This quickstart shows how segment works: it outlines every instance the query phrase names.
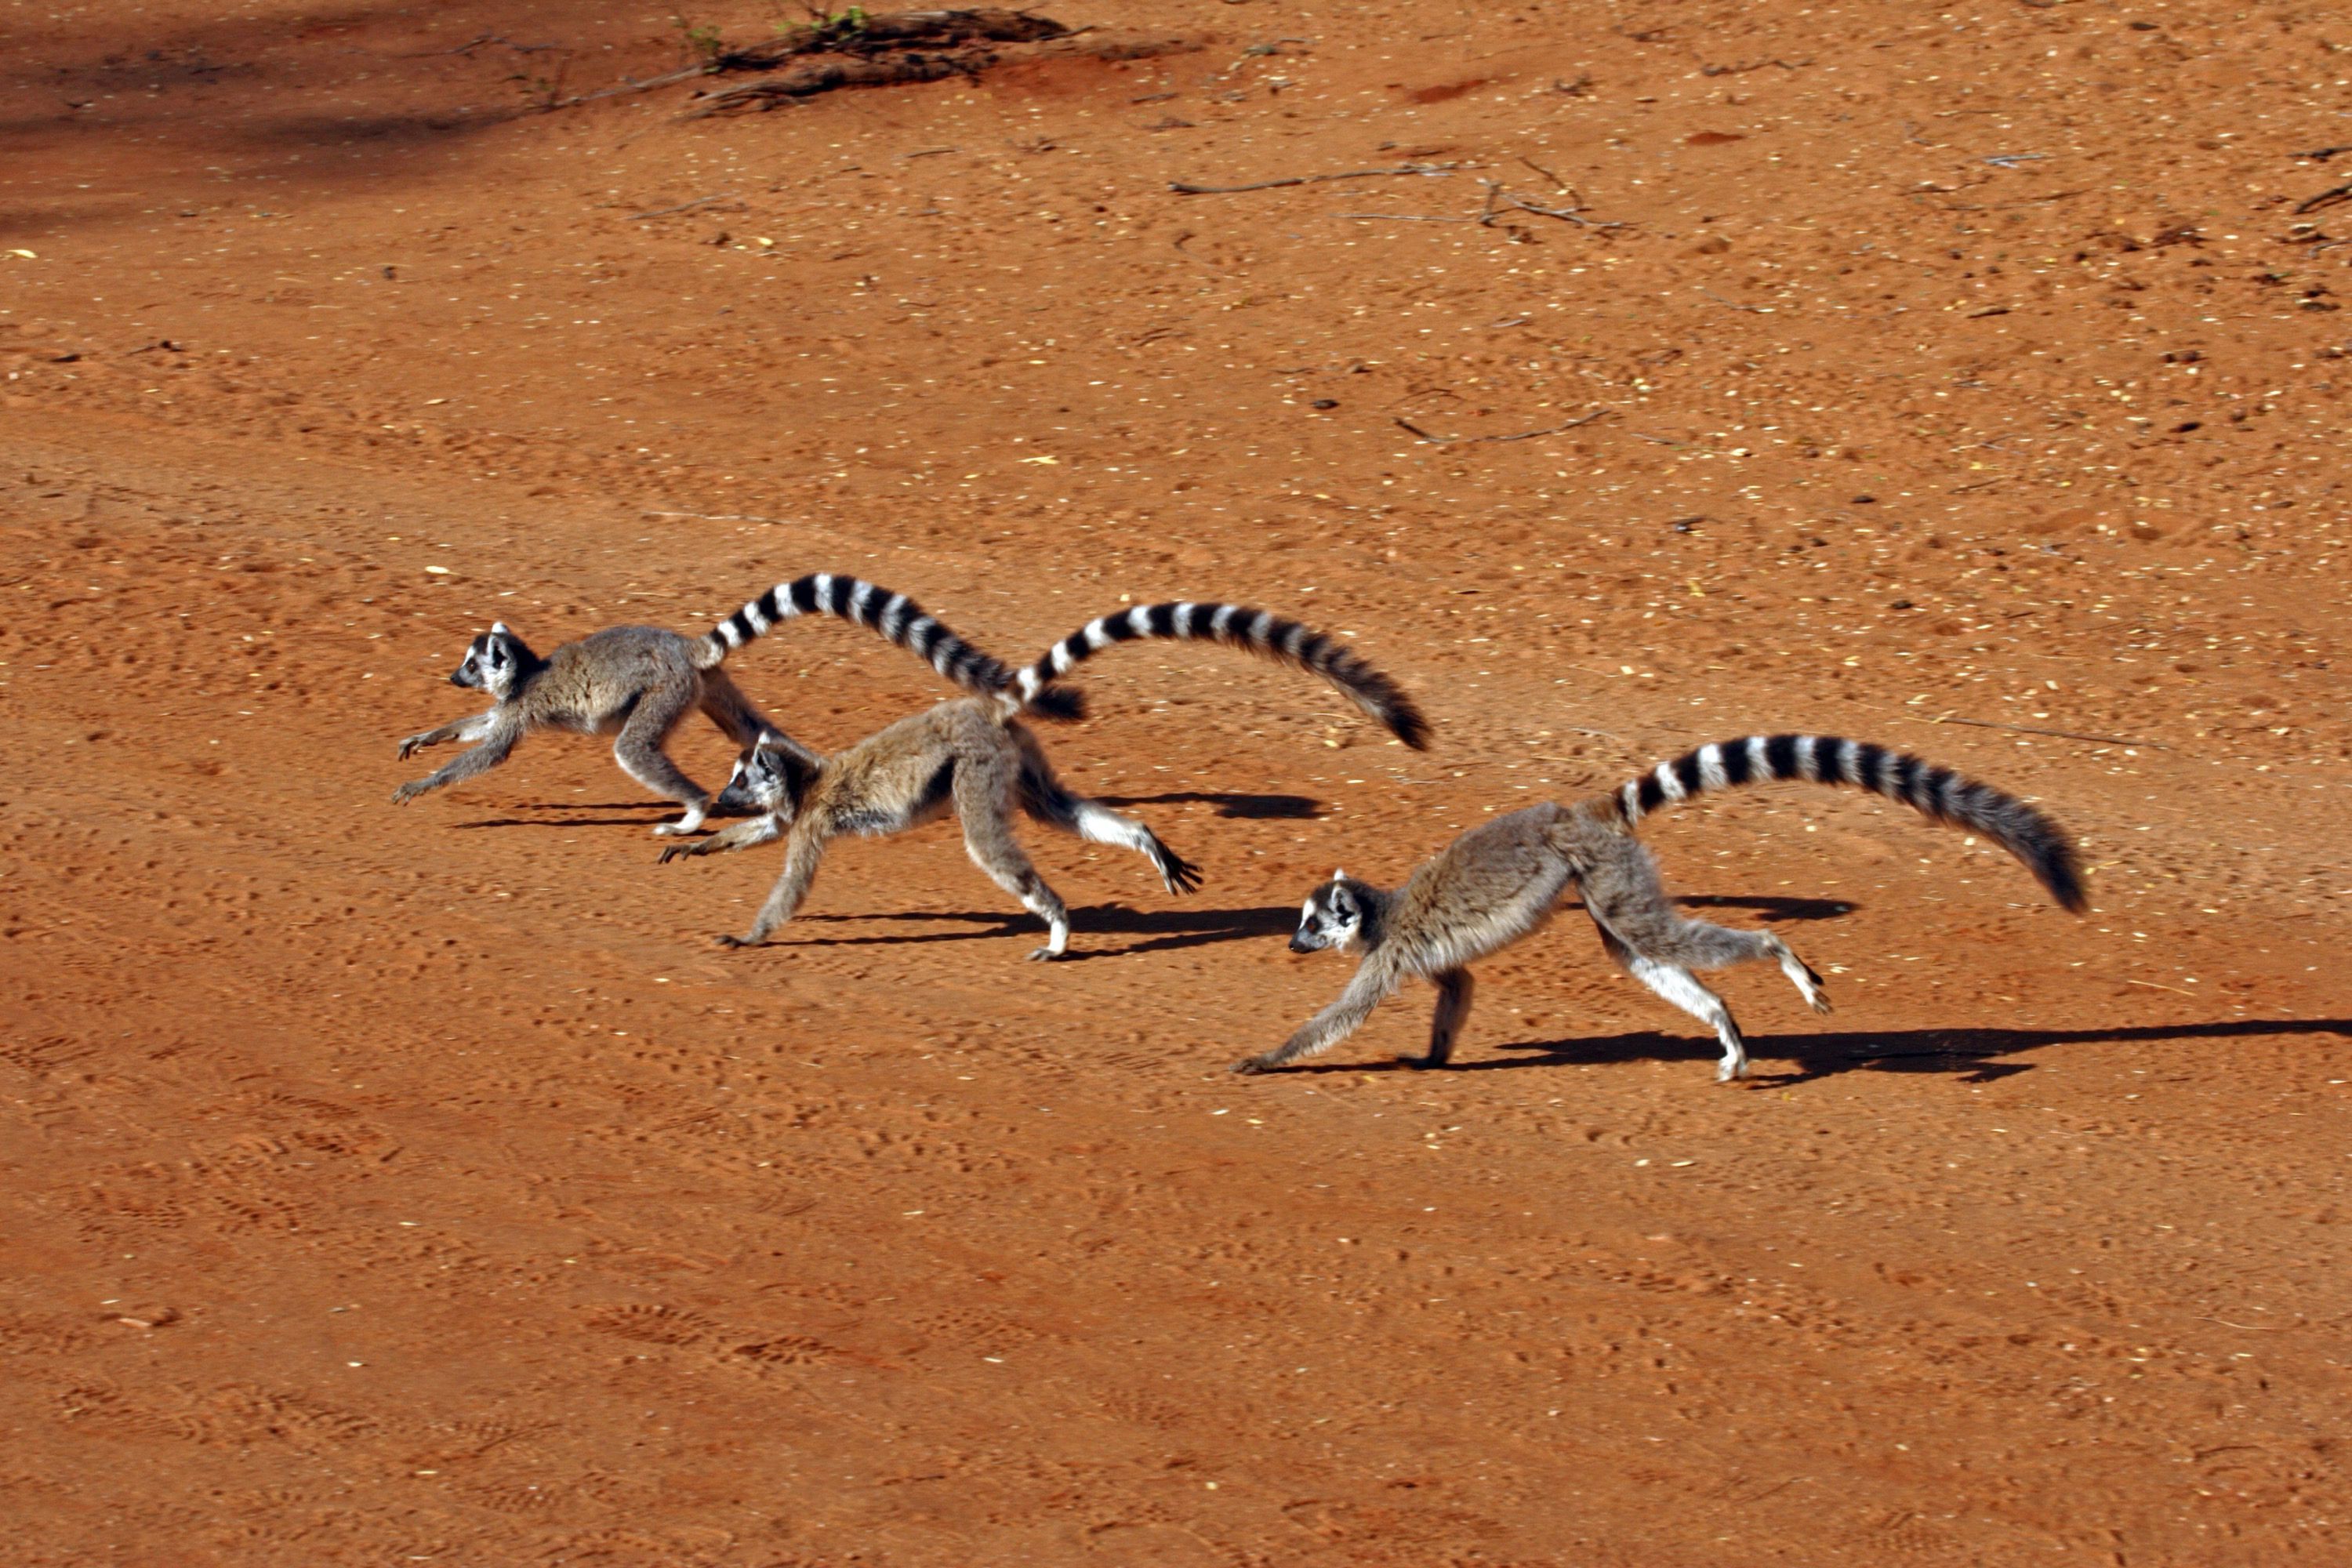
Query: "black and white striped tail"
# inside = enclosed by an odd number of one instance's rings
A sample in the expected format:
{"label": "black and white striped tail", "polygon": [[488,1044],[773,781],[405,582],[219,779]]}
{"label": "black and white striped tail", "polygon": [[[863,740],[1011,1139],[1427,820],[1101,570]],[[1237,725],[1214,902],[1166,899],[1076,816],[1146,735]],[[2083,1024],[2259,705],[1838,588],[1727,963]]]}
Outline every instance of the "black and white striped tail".
{"label": "black and white striped tail", "polygon": [[1614,795],[1629,823],[1665,805],[1711,791],[1753,784],[1792,781],[1859,786],[1909,805],[1930,819],[1982,832],[1998,842],[2027,867],[2063,908],[2080,913],[2087,905],[2078,852],[2062,827],[2036,808],[1992,787],[1909,754],[1837,736],[1757,735],[1701,746],[1625,784]]}
{"label": "black and white striped tail", "polygon": [[1399,686],[1331,637],[1305,626],[1262,610],[1230,604],[1178,602],[1135,607],[1093,620],[1061,641],[1013,678],[1024,706],[1051,681],[1104,648],[1129,640],[1209,640],[1241,648],[1323,678],[1409,746],[1426,749],[1430,725]]}
{"label": "black and white striped tail", "polygon": [[[985,695],[1000,694],[1013,683],[1013,672],[1002,662],[970,645],[906,595],[853,576],[819,573],[781,584],[747,603],[697,641],[695,655],[698,667],[709,668],[783,621],[803,615],[825,614],[866,626],[926,659],[940,673],[967,689]],[[1062,706],[1075,702],[1076,693],[1061,692]],[[1047,702],[1042,708],[1059,716],[1056,703]]]}

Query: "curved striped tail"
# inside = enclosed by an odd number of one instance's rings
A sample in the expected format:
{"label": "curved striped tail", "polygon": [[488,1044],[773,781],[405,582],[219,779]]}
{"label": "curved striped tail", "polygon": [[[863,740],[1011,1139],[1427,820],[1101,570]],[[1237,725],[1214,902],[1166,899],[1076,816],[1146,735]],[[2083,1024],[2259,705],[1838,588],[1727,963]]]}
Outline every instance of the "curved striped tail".
{"label": "curved striped tail", "polygon": [[[724,619],[693,645],[696,667],[707,668],[720,663],[729,653],[760,637],[782,622],[803,615],[824,614],[867,627],[924,658],[942,676],[977,695],[1000,695],[1014,683],[1014,673],[1003,662],[971,646],[906,595],[853,576],[818,573],[772,587]],[[1050,718],[1074,718],[1083,711],[1078,693],[1058,689],[1043,693],[1033,708]]]}
{"label": "curved striped tail", "polygon": [[1230,604],[1178,602],[1135,607],[1093,620],[1056,644],[1031,666],[1013,674],[1019,704],[1026,707],[1051,691],[1046,684],[1112,644],[1132,640],[1209,640],[1236,647],[1320,677],[1411,747],[1425,750],[1431,729],[1411,700],[1396,683],[1327,635],[1265,611]]}
{"label": "curved striped tail", "polygon": [[1722,788],[1780,781],[1854,785],[1909,805],[1932,820],[1975,830],[1993,838],[2033,873],[2061,906],[2079,914],[2087,905],[2078,851],[2063,830],[2047,816],[2023,801],[1916,756],[1837,736],[1753,735],[1702,746],[1624,784],[1612,797],[1629,824],[1666,804]]}

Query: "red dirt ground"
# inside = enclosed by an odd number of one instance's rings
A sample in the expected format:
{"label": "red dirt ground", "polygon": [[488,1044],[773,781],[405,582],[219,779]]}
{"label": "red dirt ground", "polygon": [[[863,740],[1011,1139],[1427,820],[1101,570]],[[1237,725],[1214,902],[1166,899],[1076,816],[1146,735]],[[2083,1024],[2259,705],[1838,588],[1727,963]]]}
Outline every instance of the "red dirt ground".
{"label": "red dirt ground", "polygon": [[[1125,64],[1079,59],[690,122],[687,86],[541,113],[535,105],[676,65],[680,33],[660,11],[484,0],[382,9],[105,4],[8,14],[0,167],[0,706],[10,737],[0,863],[0,1488],[13,1563],[227,1564],[2263,1564],[2352,1561],[2347,1421],[2347,932],[2345,497],[2352,205],[2303,204],[2345,181],[2348,26],[2321,7],[2035,0],[1940,15],[1908,6],[1085,5],[1054,14],[1203,46]],[[774,852],[656,869],[651,802],[589,740],[546,738],[477,783],[395,810],[394,739],[466,710],[443,677],[493,616],[546,645],[621,620],[698,628],[773,580],[827,568],[875,576],[1011,657],[1133,596],[1243,597],[1332,626],[1418,691],[1440,730],[1426,758],[1392,747],[1324,689],[1212,649],[1122,649],[1089,672],[1098,718],[1046,737],[1074,784],[1127,801],[1210,874],[1198,897],[1169,899],[1131,855],[1030,836],[1077,915],[1073,963],[1025,964],[1034,928],[966,863],[950,826],[837,848],[806,914],[761,951],[716,952],[774,875]],[[1763,729],[1828,730],[1911,748],[2044,802],[2087,847],[2095,911],[2065,916],[2011,863],[1877,801],[1783,787],[1662,816],[1649,831],[1678,890],[1790,934],[1843,1005],[1819,1021],[1768,971],[1727,977],[1760,1058],[1748,1085],[1711,1082],[1712,1042],[1607,966],[1578,916],[1489,964],[1457,1071],[1400,1071],[1427,1023],[1423,988],[1305,1071],[1226,1077],[1339,989],[1348,963],[1284,951],[1296,900],[1336,863],[1386,880],[1490,810],[1604,784],[1693,742]],[[798,735],[837,746],[943,693],[929,672],[860,632],[798,623],[729,666]],[[1451,170],[1202,195],[1170,190],[1412,164]],[[734,3],[684,20],[757,38],[779,14]],[[699,726],[676,750],[708,782],[728,750]],[[1585,219],[1483,210],[1487,183]]]}

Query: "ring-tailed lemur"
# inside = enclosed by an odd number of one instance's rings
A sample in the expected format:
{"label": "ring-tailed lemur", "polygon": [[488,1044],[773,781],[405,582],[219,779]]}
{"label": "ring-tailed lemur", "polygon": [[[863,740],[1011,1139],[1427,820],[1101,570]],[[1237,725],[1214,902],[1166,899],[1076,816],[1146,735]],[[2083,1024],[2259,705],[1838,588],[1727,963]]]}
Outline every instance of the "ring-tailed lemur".
{"label": "ring-tailed lemur", "polygon": [[[697,706],[740,747],[748,748],[774,729],[719,667],[729,653],[797,615],[822,613],[871,627],[969,689],[993,694],[1014,678],[1006,666],[968,644],[904,595],[845,574],[815,574],[771,588],[698,637],[653,626],[611,626],[559,647],[542,659],[501,622],[474,638],[450,683],[487,690],[494,700],[490,710],[401,740],[399,757],[452,739],[479,742],[432,774],[401,784],[392,796],[395,805],[497,766],[532,729],[555,728],[587,733],[615,733],[614,755],[621,767],[644,786],[685,805],[684,818],[656,826],[656,834],[684,834],[700,826],[711,795],[677,768],[663,750],[670,731]],[[1054,717],[1075,716],[1076,694],[1057,689],[1039,709]]]}
{"label": "ring-tailed lemur", "polygon": [[1819,1014],[1831,1011],[1819,977],[1774,933],[1729,929],[1680,916],[1669,906],[1651,855],[1633,836],[1641,816],[1663,805],[1725,787],[1788,780],[1861,786],[1913,807],[1932,820],[1982,832],[2021,860],[2064,909],[2080,913],[2087,905],[2076,849],[2060,826],[2031,805],[1913,756],[1849,739],[1781,734],[1705,745],[1631,781],[1616,791],[1571,805],[1544,804],[1507,815],[1462,835],[1390,892],[1339,873],[1309,894],[1289,946],[1297,952],[1336,947],[1363,954],[1345,992],[1277,1048],[1235,1063],[1234,1072],[1264,1072],[1327,1048],[1349,1034],[1410,975],[1430,978],[1439,990],[1428,1050],[1414,1065],[1433,1068],[1446,1063],[1471,1005],[1470,963],[1528,935],[1545,923],[1572,879],[1610,956],[1655,994],[1714,1027],[1722,1046],[1718,1082],[1747,1076],[1745,1043],[1728,1008],[1691,971],[1770,957]]}
{"label": "ring-tailed lemur", "polygon": [[740,763],[718,805],[759,810],[762,815],[696,842],[666,847],[660,858],[709,854],[787,838],[785,867],[745,935],[716,939],[729,946],[756,945],[792,916],[804,898],[832,838],[846,834],[887,837],[954,810],[961,819],[968,855],[991,879],[1048,924],[1049,939],[1029,956],[1051,960],[1066,952],[1069,930],[1066,906],[1036,871],[1011,831],[1010,815],[1015,805],[1037,820],[1092,841],[1124,845],[1150,858],[1171,893],[1189,892],[1199,882],[1199,869],[1168,848],[1146,826],[1062,786],[1034,734],[1017,717],[1057,693],[1044,682],[1111,642],[1142,637],[1209,639],[1241,647],[1320,675],[1413,747],[1425,746],[1428,726],[1408,697],[1385,676],[1304,626],[1256,610],[1211,604],[1150,607],[1097,620],[1008,682],[994,700],[952,700],[897,722],[843,752],[825,757],[781,736],[765,737]]}

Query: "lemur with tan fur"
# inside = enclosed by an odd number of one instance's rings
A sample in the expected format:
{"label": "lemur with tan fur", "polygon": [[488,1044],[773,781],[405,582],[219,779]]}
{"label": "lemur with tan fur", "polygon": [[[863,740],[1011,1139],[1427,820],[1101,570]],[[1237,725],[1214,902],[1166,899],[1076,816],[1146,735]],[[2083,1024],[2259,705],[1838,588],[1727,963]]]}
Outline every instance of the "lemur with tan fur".
{"label": "lemur with tan fur", "polygon": [[[403,739],[399,757],[453,739],[478,742],[433,774],[401,784],[392,797],[396,805],[498,766],[526,734],[543,728],[615,736],[615,761],[638,784],[685,806],[683,818],[656,826],[656,834],[686,834],[699,828],[712,798],[669,759],[664,747],[672,731],[697,706],[740,748],[749,749],[777,728],[750,702],[719,667],[728,654],[793,616],[822,613],[872,628],[969,689],[992,695],[1014,680],[1013,671],[962,640],[906,596],[851,576],[816,573],[774,586],[697,638],[656,626],[606,627],[538,656],[501,622],[474,638],[450,682],[488,691],[494,702],[490,710]],[[1058,717],[1065,710],[1049,700],[1039,710]],[[1062,704],[1075,701],[1074,693],[1052,693]]]}
{"label": "lemur with tan fur", "polygon": [[961,821],[968,855],[983,872],[1048,925],[1048,941],[1029,956],[1055,959],[1066,950],[1069,926],[1066,906],[1035,868],[1011,832],[1013,809],[1090,841],[1125,845],[1150,858],[1171,893],[1189,892],[1199,881],[1199,869],[1171,850],[1144,825],[1065,788],[1021,714],[1052,703],[1068,711],[1076,695],[1048,683],[1104,647],[1138,638],[1217,641],[1318,675],[1412,747],[1426,745],[1427,725],[1408,697],[1386,677],[1322,634],[1269,613],[1230,605],[1186,603],[1144,606],[1092,621],[1004,682],[991,698],[952,700],[893,724],[843,752],[826,757],[780,735],[766,736],[741,760],[718,804],[723,808],[757,808],[762,815],[696,842],[666,847],[660,859],[717,853],[786,838],[785,867],[745,935],[717,938],[724,946],[755,945],[791,918],[807,893],[831,839],[847,834],[887,837],[954,811]]}
{"label": "lemur with tan fur", "polygon": [[2071,912],[2086,908],[2082,871],[2074,846],[2058,825],[2029,804],[1918,758],[1849,739],[1786,735],[1753,736],[1698,748],[1610,793],[1570,805],[1544,804],[1509,814],[1462,835],[1390,892],[1340,873],[1308,895],[1289,946],[1297,952],[1333,947],[1362,954],[1359,968],[1341,995],[1277,1047],[1234,1064],[1236,1073],[1267,1072],[1325,1049],[1349,1035],[1409,976],[1429,978],[1439,991],[1427,1052],[1412,1064],[1433,1068],[1447,1063],[1469,1011],[1474,984],[1467,965],[1529,935],[1546,923],[1573,880],[1611,957],[1653,992],[1713,1027],[1722,1046],[1717,1081],[1747,1076],[1746,1045],[1728,1007],[1691,972],[1771,958],[1817,1013],[1831,1011],[1819,977],[1773,932],[1731,929],[1680,916],[1670,906],[1650,854],[1633,835],[1642,816],[1663,805],[1727,787],[1788,780],[1860,786],[1911,806],[1932,820],[1981,832],[2007,849]]}

